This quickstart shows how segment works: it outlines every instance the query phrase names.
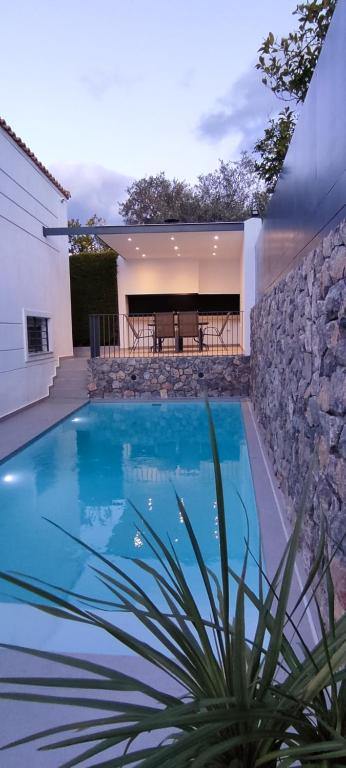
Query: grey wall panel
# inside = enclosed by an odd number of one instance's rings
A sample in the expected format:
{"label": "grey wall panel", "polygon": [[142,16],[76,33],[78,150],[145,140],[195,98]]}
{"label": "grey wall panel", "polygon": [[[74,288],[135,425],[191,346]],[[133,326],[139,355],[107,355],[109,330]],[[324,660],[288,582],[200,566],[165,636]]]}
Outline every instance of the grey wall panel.
{"label": "grey wall panel", "polygon": [[320,239],[346,215],[346,0],[338,0],[337,6],[291,142],[281,174],[264,219],[261,237],[257,245],[256,263],[257,267],[256,287],[257,297],[268,291],[285,274],[299,262],[300,258],[318,243]]}

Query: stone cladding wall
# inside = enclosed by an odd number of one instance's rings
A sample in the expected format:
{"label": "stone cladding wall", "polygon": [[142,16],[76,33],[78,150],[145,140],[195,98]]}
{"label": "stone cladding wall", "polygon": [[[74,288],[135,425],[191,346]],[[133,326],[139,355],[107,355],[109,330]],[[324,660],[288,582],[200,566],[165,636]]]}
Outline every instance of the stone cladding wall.
{"label": "stone cladding wall", "polygon": [[[305,517],[302,546],[305,562],[309,566],[319,538],[322,514],[326,518],[329,547],[346,535],[346,428],[345,421],[346,399],[346,225],[344,221],[322,241],[318,248],[310,252],[303,261],[258,302],[252,312],[251,396],[257,417],[263,429],[264,438],[272,458],[276,474],[287,501],[290,515],[294,518],[314,446],[316,451],[316,467]],[[346,610],[346,537],[332,567],[336,590],[338,611]]]}
{"label": "stone cladding wall", "polygon": [[140,358],[92,359],[89,363],[90,378],[89,389],[90,397],[98,397],[131,399],[135,398],[146,399],[159,398],[164,399],[177,398],[200,397],[206,394],[210,397],[229,396],[248,396],[250,379],[250,360],[248,356],[236,355],[238,356],[205,356],[201,357],[187,356]]}

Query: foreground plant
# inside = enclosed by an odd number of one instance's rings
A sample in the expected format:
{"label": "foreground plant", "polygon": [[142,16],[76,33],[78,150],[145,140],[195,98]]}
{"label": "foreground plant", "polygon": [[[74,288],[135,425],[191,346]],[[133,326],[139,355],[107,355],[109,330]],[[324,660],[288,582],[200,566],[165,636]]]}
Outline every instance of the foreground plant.
{"label": "foreground plant", "polygon": [[[2,698],[85,707],[93,711],[104,710],[102,715],[48,729],[19,740],[3,748],[51,736],[51,744],[40,749],[54,749],[80,745],[80,755],[61,763],[61,768],[70,768],[94,759],[92,765],[112,768],[135,764],[147,768],[248,768],[302,765],[306,768],[346,765],[346,616],[334,623],[333,594],[328,564],[323,561],[324,544],[322,536],[318,554],[297,604],[289,610],[289,600],[307,487],[294,530],[272,582],[268,582],[258,555],[258,595],[246,584],[248,560],[252,557],[247,536],[242,574],[238,574],[229,566],[221,472],[213,424],[208,406],[217,498],[221,576],[220,580],[205,566],[199,545],[183,503],[177,498],[180,513],[185,524],[208,599],[209,616],[202,616],[172,543],[166,544],[138,511],[142,536],[159,562],[159,569],[137,559],[138,579],[134,580],[122,569],[84,543],[80,542],[100,563],[95,575],[108,589],[111,600],[102,602],[20,576],[1,573],[2,578],[29,591],[46,602],[38,608],[51,614],[98,627],[173,679],[183,693],[167,694],[165,688],[148,684],[108,667],[72,657],[20,648],[22,652],[65,665],[76,672],[76,677],[18,678],[12,677],[1,679],[10,689],[1,694]],[[321,570],[327,575],[331,625],[327,631],[319,612],[321,641],[311,650],[301,636],[302,603]],[[102,613],[102,608],[125,611],[134,615],[159,643],[159,650],[118,627]],[[163,607],[159,607],[140,586],[143,571],[152,578],[154,587],[160,591]],[[246,638],[245,607],[247,600],[256,611],[257,620],[253,638]],[[62,695],[11,691],[11,685],[59,688]],[[157,734],[156,747],[136,745],[137,738],[150,731]],[[123,702],[122,691],[138,691],[138,703]],[[233,581],[237,587],[235,605],[231,605],[230,586]],[[162,742],[162,728],[171,734]],[[293,639],[299,641],[301,651],[297,653]],[[72,690],[78,693],[71,698],[65,698]],[[74,542],[79,540],[64,531]]]}

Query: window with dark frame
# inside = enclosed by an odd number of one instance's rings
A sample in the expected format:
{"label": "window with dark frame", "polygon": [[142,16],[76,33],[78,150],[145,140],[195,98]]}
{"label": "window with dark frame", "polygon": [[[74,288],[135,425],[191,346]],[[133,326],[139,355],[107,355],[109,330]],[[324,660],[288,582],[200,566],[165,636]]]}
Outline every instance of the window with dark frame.
{"label": "window with dark frame", "polygon": [[31,354],[49,352],[48,324],[48,318],[43,317],[27,316],[27,329],[28,349],[28,353]]}

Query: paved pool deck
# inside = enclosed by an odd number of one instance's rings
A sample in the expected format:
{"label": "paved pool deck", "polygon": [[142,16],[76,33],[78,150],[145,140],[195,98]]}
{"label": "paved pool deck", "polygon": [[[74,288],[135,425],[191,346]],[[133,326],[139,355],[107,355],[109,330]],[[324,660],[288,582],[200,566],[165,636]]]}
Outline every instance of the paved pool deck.
{"label": "paved pool deck", "polygon": [[0,461],[5,459],[31,441],[53,427],[73,412],[79,409],[89,401],[84,398],[79,398],[55,400],[48,397],[4,418],[0,419]]}
{"label": "paved pool deck", "polygon": [[[273,575],[289,536],[290,530],[283,498],[278,487],[250,401],[244,398],[241,403],[261,529],[263,550],[266,572],[269,578]],[[17,450],[65,418],[71,413],[84,405],[85,401],[54,401],[47,399],[0,421],[0,460]],[[16,701],[2,700],[0,704],[0,745],[33,732],[59,724],[93,717],[93,711],[74,707],[46,706]],[[75,749],[69,748],[61,752],[37,752],[38,744],[27,744],[12,750],[0,753],[0,768],[57,768],[77,754]],[[0,676],[58,676],[63,668],[62,674],[70,676],[71,670],[53,665],[47,661],[33,658],[8,650],[0,650]],[[172,693],[180,696],[180,691],[175,683],[149,664],[134,656],[109,656],[96,654],[89,658],[99,663],[105,664],[142,678],[154,685],[163,686]],[[317,639],[313,615],[310,610],[303,618],[300,628],[305,639],[310,645]],[[299,557],[295,570],[293,588],[290,603],[291,607],[301,592],[304,575],[302,563]],[[154,738],[150,733],[138,740],[137,746],[148,746]],[[122,700],[139,702],[139,695],[121,693]],[[94,763],[92,759],[82,764],[91,767]],[[46,693],[57,694],[55,689],[46,689]]]}

